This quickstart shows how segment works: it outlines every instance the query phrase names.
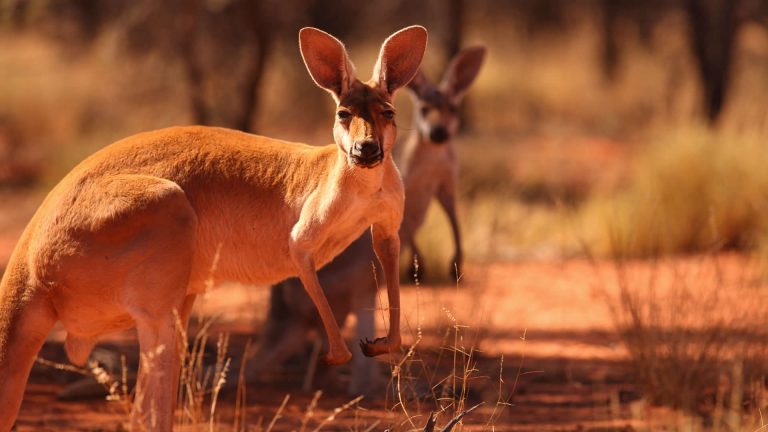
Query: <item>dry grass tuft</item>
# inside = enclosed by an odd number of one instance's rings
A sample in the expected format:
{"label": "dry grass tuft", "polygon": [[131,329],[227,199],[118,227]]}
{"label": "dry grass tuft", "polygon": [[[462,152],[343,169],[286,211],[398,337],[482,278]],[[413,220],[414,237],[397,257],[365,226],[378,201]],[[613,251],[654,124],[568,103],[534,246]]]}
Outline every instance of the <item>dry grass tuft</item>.
{"label": "dry grass tuft", "polygon": [[717,256],[702,257],[694,269],[682,271],[672,262],[660,260],[650,269],[631,262],[616,261],[615,272],[619,288],[618,296],[609,297],[609,304],[620,336],[629,353],[634,373],[646,399],[652,406],[666,406],[691,415],[685,420],[701,426],[706,423],[718,430],[753,430],[761,425],[761,412],[768,404],[766,381],[768,370],[765,359],[768,354],[768,339],[764,287],[756,284],[763,276],[754,269],[732,269],[722,264]]}
{"label": "dry grass tuft", "polygon": [[[437,417],[449,419],[441,430],[448,431],[456,427],[462,431],[464,417],[487,403],[493,407],[480,412],[480,419],[476,418],[469,424],[480,425],[491,429],[509,406],[518,382],[505,383],[503,379],[503,358],[499,359],[498,378],[495,370],[483,370],[479,367],[478,348],[482,339],[480,322],[484,319],[480,307],[458,310],[463,317],[468,309],[474,311],[469,318],[473,325],[464,324],[453,310],[437,302],[430,304],[439,309],[439,323],[432,322],[427,330],[422,327],[421,313],[426,305],[419,300],[414,322],[409,322],[407,317],[403,328],[410,333],[411,343],[400,357],[390,363],[391,377],[387,392],[387,406],[395,417],[390,424],[390,430],[429,431],[436,430]],[[495,400],[481,400],[480,394],[486,395],[485,389],[498,391]],[[455,281],[457,290],[467,288],[461,286],[461,276]],[[386,324],[383,311],[387,308],[381,308],[383,328]],[[417,277],[416,288],[420,293],[422,288]],[[522,357],[518,377],[522,372]],[[419,260],[413,263],[418,268]]]}
{"label": "dry grass tuft", "polygon": [[729,249],[751,249],[765,243],[768,225],[764,216],[768,211],[768,154],[764,150],[764,135],[729,131],[716,131],[700,128],[686,128],[661,135],[640,155],[627,188],[612,196],[595,198],[581,213],[582,227],[592,253],[622,257],[653,257],[668,254]]}

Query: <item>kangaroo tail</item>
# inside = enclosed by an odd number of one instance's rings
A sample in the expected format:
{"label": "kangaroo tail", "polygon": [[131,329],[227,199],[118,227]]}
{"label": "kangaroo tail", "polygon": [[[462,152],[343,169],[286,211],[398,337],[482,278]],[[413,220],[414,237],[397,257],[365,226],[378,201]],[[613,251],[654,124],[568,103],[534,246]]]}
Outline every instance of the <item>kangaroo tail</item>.
{"label": "kangaroo tail", "polygon": [[32,285],[29,270],[15,252],[0,282],[0,432],[4,432],[11,429],[19,410],[28,377],[37,354],[56,320],[56,314],[47,296]]}

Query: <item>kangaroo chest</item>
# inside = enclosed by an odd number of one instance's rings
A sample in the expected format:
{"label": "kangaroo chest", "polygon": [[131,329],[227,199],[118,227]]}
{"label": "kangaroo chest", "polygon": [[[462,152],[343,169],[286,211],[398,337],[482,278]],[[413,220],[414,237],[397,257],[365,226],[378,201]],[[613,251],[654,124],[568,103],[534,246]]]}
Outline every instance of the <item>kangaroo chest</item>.
{"label": "kangaroo chest", "polygon": [[413,156],[403,175],[405,189],[406,203],[405,212],[407,218],[423,219],[425,213],[431,200],[435,195],[440,187],[453,179],[457,174],[457,166],[455,154],[447,145],[437,146],[430,144],[420,147]]}
{"label": "kangaroo chest", "polygon": [[329,262],[370,227],[374,220],[374,213],[370,210],[385,204],[379,199],[368,200],[354,199],[349,202],[339,206],[338,211],[329,216],[323,241],[319,242],[313,252],[313,258],[318,268]]}

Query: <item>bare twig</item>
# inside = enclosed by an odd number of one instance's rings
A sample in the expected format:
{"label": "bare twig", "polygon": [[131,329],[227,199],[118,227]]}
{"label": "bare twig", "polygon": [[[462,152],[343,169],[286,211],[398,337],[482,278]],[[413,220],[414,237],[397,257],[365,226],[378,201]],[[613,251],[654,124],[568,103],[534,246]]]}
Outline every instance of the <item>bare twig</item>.
{"label": "bare twig", "polygon": [[[463,418],[467,414],[475,410],[485,404],[482,402],[468,409],[461,412],[452,419],[440,432],[450,432]],[[432,412],[428,421],[423,430],[423,432],[434,432],[436,425],[436,413]]]}

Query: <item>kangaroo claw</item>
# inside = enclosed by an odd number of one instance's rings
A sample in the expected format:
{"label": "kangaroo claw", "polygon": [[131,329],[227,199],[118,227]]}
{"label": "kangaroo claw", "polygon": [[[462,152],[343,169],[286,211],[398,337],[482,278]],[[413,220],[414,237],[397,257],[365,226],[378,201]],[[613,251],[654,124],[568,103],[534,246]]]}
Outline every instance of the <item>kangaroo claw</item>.
{"label": "kangaroo claw", "polygon": [[380,355],[389,353],[400,347],[398,346],[391,346],[391,345],[387,337],[381,337],[375,339],[372,341],[366,338],[365,340],[360,339],[360,346],[362,351],[365,356],[370,357],[374,357]]}

